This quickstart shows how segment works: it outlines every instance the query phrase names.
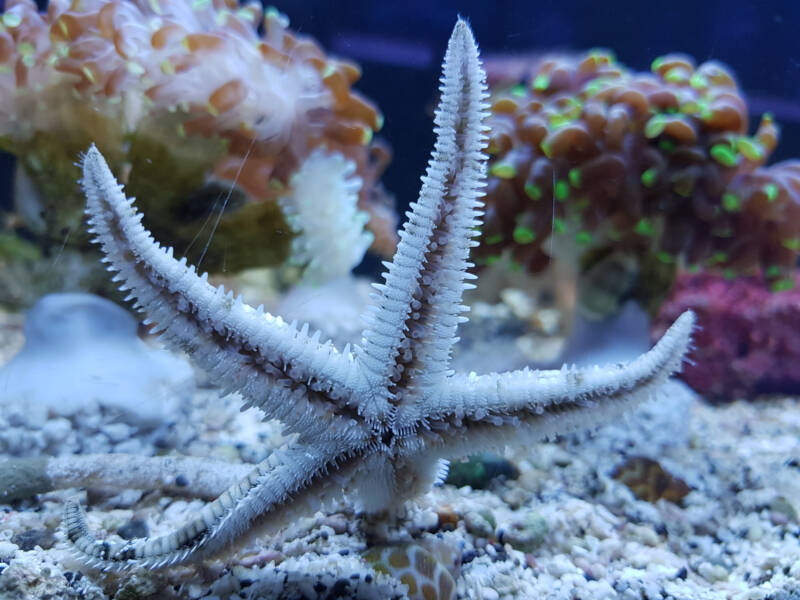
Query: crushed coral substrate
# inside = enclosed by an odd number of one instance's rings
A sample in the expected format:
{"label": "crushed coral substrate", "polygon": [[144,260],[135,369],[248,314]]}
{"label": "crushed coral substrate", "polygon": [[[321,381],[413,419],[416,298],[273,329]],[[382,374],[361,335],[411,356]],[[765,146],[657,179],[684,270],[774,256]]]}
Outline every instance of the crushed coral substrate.
{"label": "crushed coral substrate", "polygon": [[[454,579],[457,598],[619,599],[800,599],[800,400],[778,396],[712,407],[675,381],[659,397],[619,424],[535,445],[504,457],[520,470],[516,480],[493,480],[485,490],[440,485],[380,531],[400,552],[411,555],[424,547]],[[374,526],[369,537],[362,517],[348,512],[315,515],[294,523],[276,537],[252,542],[237,553],[197,565],[158,572],[134,571],[123,575],[93,572],[72,559],[58,528],[64,501],[76,497],[87,506],[89,527],[115,540],[120,533],[159,535],[196,513],[202,501],[165,495],[156,490],[64,490],[0,507],[0,598],[133,598],[406,598],[408,587],[362,559],[362,553],[376,544]],[[283,441],[276,423],[259,423],[250,412],[240,414],[235,397],[222,398],[201,380],[196,394],[171,423],[154,432],[120,439],[118,425],[92,414],[38,421],[22,408],[0,414],[0,456],[34,455],[58,437],[58,452],[123,451],[146,455],[188,454],[240,462],[256,462]],[[655,464],[684,485],[680,500],[641,500],[615,475],[632,464]],[[19,317],[5,314],[0,321],[0,360],[4,361],[20,346]],[[642,476],[636,489],[657,496],[663,490]]]}

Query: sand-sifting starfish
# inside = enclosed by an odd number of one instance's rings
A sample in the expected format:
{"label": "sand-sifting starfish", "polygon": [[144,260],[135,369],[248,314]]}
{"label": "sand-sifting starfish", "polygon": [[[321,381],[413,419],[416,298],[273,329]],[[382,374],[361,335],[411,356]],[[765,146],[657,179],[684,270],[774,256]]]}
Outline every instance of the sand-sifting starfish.
{"label": "sand-sifting starfish", "polygon": [[90,225],[116,277],[169,345],[186,351],[225,389],[240,392],[248,406],[258,406],[268,419],[278,418],[297,440],[279,449],[182,527],[165,536],[115,543],[98,541],[89,533],[78,503],[67,503],[64,528],[78,555],[91,565],[112,569],[133,566],[162,567],[196,560],[220,552],[249,533],[279,528],[295,517],[322,509],[332,500],[346,498],[356,509],[372,513],[391,509],[425,492],[446,470],[445,458],[532,440],[614,419],[653,394],[681,364],[694,322],[692,313],[683,314],[652,350],[629,364],[585,369],[528,370],[483,375],[454,373],[448,366],[458,323],[465,320],[461,294],[470,284],[468,255],[478,233],[486,174],[486,84],[475,41],[467,23],[459,19],[448,44],[441,81],[441,98],[435,117],[436,142],[419,197],[401,231],[398,249],[376,293],[361,346],[340,351],[302,328],[250,306],[220,288],[215,289],[184,260],[174,260],[172,248],[162,249],[141,224],[141,216],[116,182],[99,151],[91,146],[83,160],[83,180]]}

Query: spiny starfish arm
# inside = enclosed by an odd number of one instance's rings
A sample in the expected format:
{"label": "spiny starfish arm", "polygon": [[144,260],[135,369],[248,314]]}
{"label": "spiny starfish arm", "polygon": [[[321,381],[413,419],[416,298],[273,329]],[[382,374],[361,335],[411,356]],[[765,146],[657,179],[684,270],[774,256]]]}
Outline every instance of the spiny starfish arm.
{"label": "spiny starfish arm", "polygon": [[348,406],[354,390],[363,387],[353,355],[347,350],[341,355],[331,343],[319,344],[319,333],[309,337],[307,324],[301,330],[260,309],[254,309],[220,287],[216,289],[207,282],[207,274],[198,276],[194,267],[173,258],[171,249],[161,248],[144,227],[131,199],[126,198],[97,148],[93,144],[83,159],[83,187],[86,197],[90,229],[101,246],[110,270],[118,271],[115,279],[143,311],[169,345],[187,351],[224,389],[240,391],[249,404],[261,407],[268,418],[279,418],[290,430],[313,436],[325,431],[325,415],[355,413],[355,407]]}
{"label": "spiny starfish arm", "polygon": [[432,431],[442,430],[444,438],[476,440],[473,434],[483,430],[490,438],[494,427],[500,440],[510,434],[505,430],[528,431],[540,438],[582,427],[590,427],[613,419],[652,396],[673,373],[679,370],[690,343],[696,317],[690,310],[681,315],[652,349],[629,363],[580,369],[564,367],[560,370],[540,371],[526,369],[499,374],[455,376],[450,380],[439,401],[434,403],[429,418]]}
{"label": "spiny starfish arm", "polygon": [[[212,556],[225,549],[248,532],[248,537],[280,528],[295,518],[316,512],[327,502],[339,497],[358,457],[352,452],[335,453],[331,447],[312,448],[296,445],[283,447],[272,454],[240,481],[229,488],[214,501],[204,506],[196,517],[168,534],[152,538],[143,538],[114,543],[96,539],[89,531],[85,517],[78,503],[73,501],[66,503],[62,527],[78,560],[96,568],[119,571],[131,568],[159,568],[172,566]],[[331,471],[341,471],[341,477],[331,476]]]}
{"label": "spiny starfish arm", "polygon": [[486,146],[487,88],[475,41],[467,22],[459,20],[450,39],[444,61],[441,82],[441,99],[435,115],[436,142],[419,195],[400,234],[400,241],[395,255],[384,276],[385,284],[378,284],[359,360],[373,384],[372,398],[359,409],[369,418],[378,419],[391,412],[391,406],[405,401],[397,393],[431,385],[448,375],[449,357],[462,311],[461,298],[470,278],[468,256],[479,227],[487,157],[482,153]]}

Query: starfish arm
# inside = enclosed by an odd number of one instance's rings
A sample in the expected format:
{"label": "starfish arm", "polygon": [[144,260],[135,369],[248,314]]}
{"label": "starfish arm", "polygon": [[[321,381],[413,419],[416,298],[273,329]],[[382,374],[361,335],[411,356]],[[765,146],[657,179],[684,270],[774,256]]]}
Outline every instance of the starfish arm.
{"label": "starfish arm", "polygon": [[630,363],[580,369],[564,367],[560,370],[538,371],[526,369],[499,374],[457,376],[451,379],[446,391],[429,416],[430,432],[439,432],[446,445],[452,442],[457,445],[469,440],[469,451],[474,451],[473,444],[482,439],[494,446],[504,446],[510,441],[526,434],[539,439],[580,428],[589,427],[612,420],[655,394],[670,375],[679,370],[688,347],[695,320],[694,313],[687,311],[681,315],[653,348]]}
{"label": "starfish arm", "polygon": [[361,456],[355,452],[343,452],[330,443],[312,448],[298,445],[286,446],[274,452],[239,482],[231,486],[214,501],[205,505],[196,517],[170,533],[151,538],[142,538],[114,543],[96,539],[89,531],[85,517],[78,503],[73,501],[67,503],[64,510],[63,527],[72,550],[79,560],[93,567],[108,570],[124,570],[130,568],[162,568],[195,561],[212,556],[230,547],[232,543],[278,529],[300,516],[312,514],[340,495],[356,470],[353,466]]}
{"label": "starfish arm", "polygon": [[173,258],[171,250],[160,247],[144,227],[131,199],[126,198],[97,148],[93,144],[83,159],[83,187],[86,197],[90,229],[101,246],[111,270],[117,271],[115,278],[144,311],[169,345],[187,351],[200,366],[208,370],[214,380],[229,391],[240,391],[249,405],[259,406],[269,418],[279,418],[288,429],[313,436],[326,426],[323,415],[355,413],[348,405],[355,389],[363,387],[353,355],[347,350],[340,354],[331,343],[319,344],[319,333],[309,337],[307,325],[300,329],[260,309],[254,309],[220,287],[215,288],[206,282],[207,274],[198,276],[194,267]]}
{"label": "starfish arm", "polygon": [[369,418],[379,419],[391,412],[393,404],[403,404],[398,392],[424,387],[448,374],[448,362],[458,323],[464,319],[458,314],[467,309],[461,305],[462,291],[470,285],[465,280],[474,277],[467,273],[469,249],[475,245],[485,182],[486,156],[482,153],[486,146],[487,90],[475,40],[466,22],[459,20],[450,39],[444,61],[441,82],[441,99],[435,115],[436,142],[419,195],[401,232],[397,251],[384,276],[385,284],[378,284],[359,359],[373,385],[372,397],[359,410]]}

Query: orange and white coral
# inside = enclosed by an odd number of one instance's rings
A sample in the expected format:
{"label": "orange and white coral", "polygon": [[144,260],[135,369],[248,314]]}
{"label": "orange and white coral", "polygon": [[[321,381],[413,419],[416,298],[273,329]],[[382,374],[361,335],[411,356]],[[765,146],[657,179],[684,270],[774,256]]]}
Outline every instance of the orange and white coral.
{"label": "orange and white coral", "polygon": [[222,138],[226,152],[215,160],[210,176],[235,181],[251,200],[276,202],[296,169],[320,145],[353,161],[364,183],[359,198],[361,208],[374,213],[373,227],[386,252],[395,243],[394,220],[386,218],[385,202],[374,202],[377,180],[389,157],[383,148],[372,141],[373,132],[381,127],[382,117],[373,104],[350,88],[361,75],[357,65],[328,57],[315,41],[290,32],[286,17],[271,8],[264,12],[257,1],[240,5],[234,0],[53,0],[41,14],[32,0],[10,0],[0,20],[0,136],[4,147],[20,155],[30,151],[30,141],[40,132],[65,132],[70,139],[86,136],[84,147],[93,139],[120,164],[125,165],[126,137],[143,130],[165,134],[168,139]]}

